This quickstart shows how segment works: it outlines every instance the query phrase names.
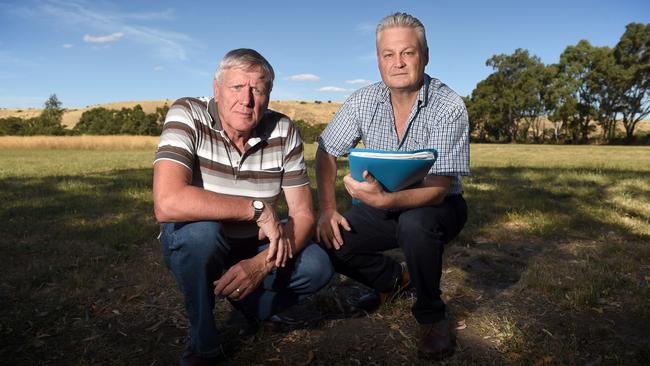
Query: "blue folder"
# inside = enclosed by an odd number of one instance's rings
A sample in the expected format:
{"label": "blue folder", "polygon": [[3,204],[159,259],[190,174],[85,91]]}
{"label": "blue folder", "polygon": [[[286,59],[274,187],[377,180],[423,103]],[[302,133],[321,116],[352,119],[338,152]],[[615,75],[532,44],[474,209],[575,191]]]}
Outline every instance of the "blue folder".
{"label": "blue folder", "polygon": [[[351,176],[358,181],[363,181],[363,171],[367,170],[382,186],[387,192],[395,192],[410,187],[422,181],[436,160],[438,155],[436,149],[428,149],[412,151],[390,151],[367,149],[356,149],[351,149],[348,157]],[[357,203],[355,199],[352,203]]]}

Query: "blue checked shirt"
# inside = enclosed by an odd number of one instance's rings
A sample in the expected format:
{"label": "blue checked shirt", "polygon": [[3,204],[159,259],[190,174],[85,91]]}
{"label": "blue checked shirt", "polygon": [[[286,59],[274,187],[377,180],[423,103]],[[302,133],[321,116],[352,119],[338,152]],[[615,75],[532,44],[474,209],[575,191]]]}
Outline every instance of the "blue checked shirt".
{"label": "blue checked shirt", "polygon": [[428,174],[454,177],[447,194],[459,194],[463,192],[460,176],[469,175],[469,128],[468,115],[461,97],[439,80],[425,74],[423,86],[420,90],[416,101],[410,113],[403,137],[399,141],[396,133],[389,89],[382,81],[357,90],[349,97],[337,113],[319,138],[319,146],[328,153],[336,157],[344,156],[361,141],[366,148],[379,150],[408,151],[430,148],[438,150],[438,157]]}

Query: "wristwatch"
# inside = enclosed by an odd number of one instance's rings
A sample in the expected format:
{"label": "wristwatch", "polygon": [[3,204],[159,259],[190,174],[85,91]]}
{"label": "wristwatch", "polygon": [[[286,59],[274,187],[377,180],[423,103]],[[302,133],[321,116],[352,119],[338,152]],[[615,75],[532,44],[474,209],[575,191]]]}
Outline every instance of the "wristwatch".
{"label": "wristwatch", "polygon": [[257,221],[261,215],[263,211],[264,207],[264,202],[259,200],[254,200],[252,201],[252,205],[254,212],[254,214],[253,221]]}

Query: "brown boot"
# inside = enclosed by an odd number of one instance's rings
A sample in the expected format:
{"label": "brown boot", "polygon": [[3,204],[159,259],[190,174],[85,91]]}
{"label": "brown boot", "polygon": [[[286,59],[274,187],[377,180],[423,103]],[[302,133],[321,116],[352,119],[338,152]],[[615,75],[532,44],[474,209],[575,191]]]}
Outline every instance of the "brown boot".
{"label": "brown boot", "polygon": [[444,319],[435,323],[429,324],[420,324],[419,327],[418,356],[422,358],[437,360],[441,360],[452,355],[454,353],[455,345],[455,341],[452,336],[448,319]]}
{"label": "brown boot", "polygon": [[371,313],[377,310],[386,303],[389,303],[393,301],[409,287],[411,282],[409,273],[405,263],[400,263],[402,267],[402,272],[401,279],[397,284],[394,291],[388,292],[382,292],[374,291],[360,297],[357,303],[358,308],[367,312],[367,313]]}

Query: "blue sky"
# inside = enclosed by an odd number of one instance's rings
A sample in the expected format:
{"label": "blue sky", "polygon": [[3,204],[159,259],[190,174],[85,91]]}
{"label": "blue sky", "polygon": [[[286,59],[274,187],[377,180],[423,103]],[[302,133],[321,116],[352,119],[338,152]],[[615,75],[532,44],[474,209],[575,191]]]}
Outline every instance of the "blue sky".
{"label": "blue sky", "polygon": [[331,0],[318,2],[302,1],[208,1],[204,2],[140,1],[25,0],[9,1],[0,0],[0,107],[41,107],[46,98],[54,92],[67,108],[117,101],[167,99],[211,94],[211,77],[218,62],[229,49],[244,47],[255,48],[270,61],[276,72],[276,82],[271,98],[277,100],[322,100],[343,101],[354,89],[380,79],[375,60],[374,27],[382,17],[394,11],[406,11],[418,17],[425,24],[430,51],[429,74],[440,79],[462,95],[469,95],[477,83],[492,72],[484,62],[494,54],[511,54],[516,48],[525,48],[548,64],[558,62],[562,50],[584,38],[596,46],[614,46],[630,22],[650,23],[650,0],[574,1],[381,1]]}

